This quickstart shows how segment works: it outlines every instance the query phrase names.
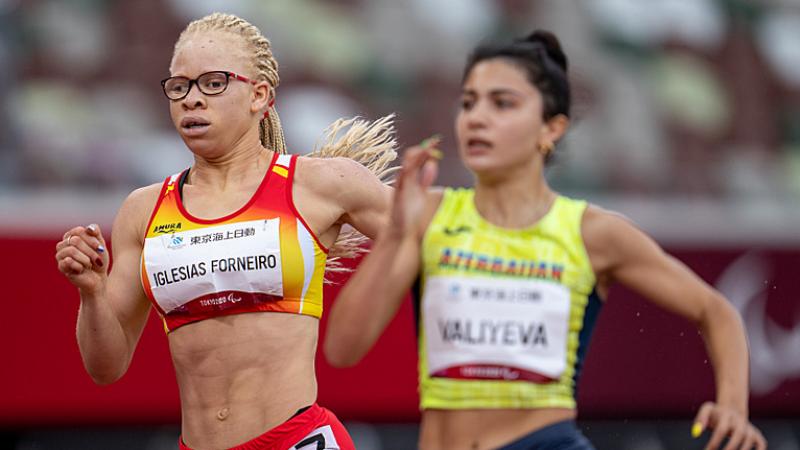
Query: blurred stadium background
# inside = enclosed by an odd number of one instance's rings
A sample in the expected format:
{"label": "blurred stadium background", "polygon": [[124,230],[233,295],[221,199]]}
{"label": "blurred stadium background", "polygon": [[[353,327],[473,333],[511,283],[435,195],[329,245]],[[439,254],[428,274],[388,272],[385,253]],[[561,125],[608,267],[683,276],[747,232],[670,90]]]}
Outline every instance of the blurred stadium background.
{"label": "blurred stadium background", "polygon": [[[231,0],[224,2],[205,0],[0,0],[0,278],[4,286],[0,322],[0,449],[175,449],[180,417],[177,390],[164,335],[155,319],[149,324],[127,376],[113,386],[97,387],[83,371],[74,338],[77,295],[56,271],[51,250],[66,228],[95,221],[107,231],[121,200],[134,187],[157,182],[189,165],[192,160],[171,126],[159,81],[166,76],[173,43],[187,22],[215,10],[237,13],[257,25],[272,42],[282,75],[276,98],[291,152],[308,153],[333,119],[357,115],[373,118],[396,112],[400,144],[409,146],[434,133],[442,133],[445,153],[440,184],[467,185],[471,177],[457,160],[452,125],[466,53],[483,38],[512,38],[539,26],[557,32],[570,59],[575,98],[574,123],[547,176],[558,190],[625,213],[729,298],[744,315],[751,346],[751,415],[770,441],[770,449],[800,450],[800,0],[404,0]],[[652,307],[623,289],[616,289],[601,316],[579,388],[580,424],[599,449],[686,449],[703,447],[689,438],[690,421],[699,404],[714,397],[711,373],[698,333],[686,323]],[[411,310],[408,304],[361,366],[337,371],[318,358],[320,401],[345,419],[360,449],[413,449],[417,431],[416,354]],[[328,305],[335,297],[335,286],[325,293]]]}

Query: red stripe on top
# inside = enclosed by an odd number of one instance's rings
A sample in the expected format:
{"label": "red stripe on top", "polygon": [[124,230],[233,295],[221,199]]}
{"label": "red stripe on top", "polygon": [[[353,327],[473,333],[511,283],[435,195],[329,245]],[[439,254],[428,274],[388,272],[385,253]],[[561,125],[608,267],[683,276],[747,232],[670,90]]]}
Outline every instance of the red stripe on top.
{"label": "red stripe on top", "polygon": [[203,224],[214,224],[224,222],[234,218],[251,208],[253,204],[257,202],[262,197],[262,192],[268,183],[271,176],[273,166],[278,157],[278,153],[274,152],[272,159],[258,187],[247,203],[237,210],[229,214],[219,218],[209,219],[204,219],[194,216],[185,209],[182,197],[176,194],[175,199],[176,205],[183,216],[193,222]]}
{"label": "red stripe on top", "polygon": [[[165,180],[162,185],[157,201],[152,211],[149,219],[143,236],[143,240],[146,239],[148,233],[152,224],[155,219],[165,197],[165,194],[171,178],[173,177],[169,175]],[[176,179],[176,180],[180,180],[180,175]]]}
{"label": "red stripe on top", "polygon": [[519,368],[499,365],[483,364],[469,364],[465,365],[454,366],[443,369],[431,374],[432,377],[438,377],[458,379],[487,380],[499,380],[510,381],[519,380],[542,384],[556,381],[556,379],[539,373]]}
{"label": "red stripe on top", "polygon": [[171,311],[164,316],[168,329],[173,330],[183,325],[205,319],[248,312],[269,311],[286,312],[284,307],[278,305],[285,300],[281,297],[262,293],[253,293],[230,290],[203,295]]}
{"label": "red stripe on top", "polygon": [[[278,160],[278,154],[274,153],[261,183],[247,203],[236,211],[223,217],[211,220],[196,218],[187,212],[178,194],[177,181],[171,189],[168,188],[170,177],[165,180],[161,195],[152,215],[148,228],[162,224],[167,220],[179,220],[199,224],[200,228],[209,227],[223,223],[234,223],[241,221],[279,218],[294,226],[295,220],[299,220],[323,252],[328,251],[311,230],[294,205],[291,191],[297,156],[290,157],[286,177],[273,172]],[[167,329],[171,331],[183,325],[205,319],[233,314],[257,311],[299,312],[299,301],[261,293],[253,293],[227,290],[206,294],[194,299],[175,309],[165,313],[150,292],[148,296],[164,319]],[[143,270],[142,277],[152,275]],[[292,237],[282,235],[280,239],[289,239]],[[227,295],[234,295],[229,300]]]}
{"label": "red stripe on top", "polygon": [[[155,300],[153,294],[144,262],[144,249],[142,249],[142,253],[140,257],[140,264],[139,271],[140,281],[147,297],[162,317],[164,316],[165,312]],[[160,190],[156,203],[153,208],[142,238],[144,242],[154,221],[166,195],[167,188],[170,183],[172,176],[168,176],[164,181]],[[176,179],[176,180],[180,180],[180,174]]]}

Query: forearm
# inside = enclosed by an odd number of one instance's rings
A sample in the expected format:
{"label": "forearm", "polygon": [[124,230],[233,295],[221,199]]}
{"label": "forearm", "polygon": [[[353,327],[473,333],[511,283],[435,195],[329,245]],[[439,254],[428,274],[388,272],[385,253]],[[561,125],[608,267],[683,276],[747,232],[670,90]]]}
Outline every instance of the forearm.
{"label": "forearm", "polygon": [[747,344],[745,330],[738,312],[722,297],[716,297],[714,301],[715,306],[701,318],[699,326],[705,341],[706,347],[713,365],[716,385],[717,403],[738,410],[747,418],[748,410],[749,350]]}
{"label": "forearm", "polygon": [[324,345],[325,354],[332,364],[338,366],[349,366],[358,362],[371,347],[396,313],[409,288],[415,279],[419,256],[419,244],[413,237],[399,238],[380,237],[373,246],[370,252],[362,261],[357,270],[342,289],[334,302],[328,321],[328,329]]}
{"label": "forearm", "polygon": [[119,379],[126,371],[132,355],[132,349],[125,332],[108,299],[104,289],[96,293],[88,293],[82,292],[77,324],[77,338],[78,344],[85,369],[97,384],[109,384]]}

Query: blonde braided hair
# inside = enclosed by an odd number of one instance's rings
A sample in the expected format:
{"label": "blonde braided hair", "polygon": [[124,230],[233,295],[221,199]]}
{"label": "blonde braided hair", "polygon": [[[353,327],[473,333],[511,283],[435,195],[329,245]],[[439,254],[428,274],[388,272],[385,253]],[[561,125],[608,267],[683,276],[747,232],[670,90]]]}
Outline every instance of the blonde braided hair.
{"label": "blonde braided hair", "polygon": [[[278,64],[273,55],[270,41],[262,35],[258,28],[247,21],[234,15],[216,12],[191,22],[180,35],[175,45],[175,51],[189,35],[199,32],[214,31],[222,31],[231,33],[242,37],[252,55],[251,63],[256,72],[255,81],[267,81],[271,86],[274,93],[280,82],[278,71]],[[280,119],[272,101],[270,103],[267,112],[260,122],[260,139],[263,146],[282,154],[287,154],[286,145]]]}
{"label": "blonde braided hair", "polygon": [[[347,157],[360,163],[369,169],[385,184],[391,184],[392,175],[400,167],[390,167],[390,163],[397,157],[393,114],[372,122],[356,119],[339,119],[327,128],[325,141],[307,156],[322,158]],[[252,64],[257,73],[254,79],[267,81],[275,91],[279,85],[278,64],[273,55],[269,40],[262,35],[258,28],[245,20],[234,15],[216,12],[191,22],[181,34],[175,45],[176,50],[190,34],[199,32],[214,31],[225,31],[241,36],[247,44],[253,55]],[[326,272],[347,272],[352,270],[345,267],[341,262],[341,258],[351,258],[365,252],[364,244],[367,238],[352,228],[345,226],[329,251],[326,263]],[[260,122],[260,138],[262,146],[285,155],[287,151],[283,132],[279,117],[272,101],[265,116]]]}
{"label": "blonde braided hair", "polygon": [[[355,118],[338,120],[327,127],[325,138],[322,144],[309,154],[310,157],[324,158],[345,157],[355,160],[365,166],[385,184],[392,184],[394,173],[401,168],[389,166],[397,158],[395,133],[393,122],[394,115],[389,115],[372,122]],[[349,272],[353,270],[345,266],[340,260],[355,257],[366,252],[365,244],[368,239],[352,227],[344,226],[340,232],[334,244],[329,250],[326,262],[326,272]],[[329,281],[326,276],[325,281]]]}

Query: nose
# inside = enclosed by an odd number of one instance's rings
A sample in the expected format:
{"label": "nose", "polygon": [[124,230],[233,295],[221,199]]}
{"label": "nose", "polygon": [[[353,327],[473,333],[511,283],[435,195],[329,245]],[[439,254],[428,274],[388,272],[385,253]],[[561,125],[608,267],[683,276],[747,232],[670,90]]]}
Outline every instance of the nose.
{"label": "nose", "polygon": [[464,112],[465,116],[466,122],[468,129],[479,129],[485,127],[487,122],[487,112],[485,107],[483,107],[483,102],[477,102],[473,107],[468,110]]}
{"label": "nose", "polygon": [[184,109],[191,110],[205,107],[205,101],[206,103],[205,95],[201,92],[199,88],[193,89],[194,85],[197,85],[196,80],[191,80],[188,89],[187,94],[181,101]]}

